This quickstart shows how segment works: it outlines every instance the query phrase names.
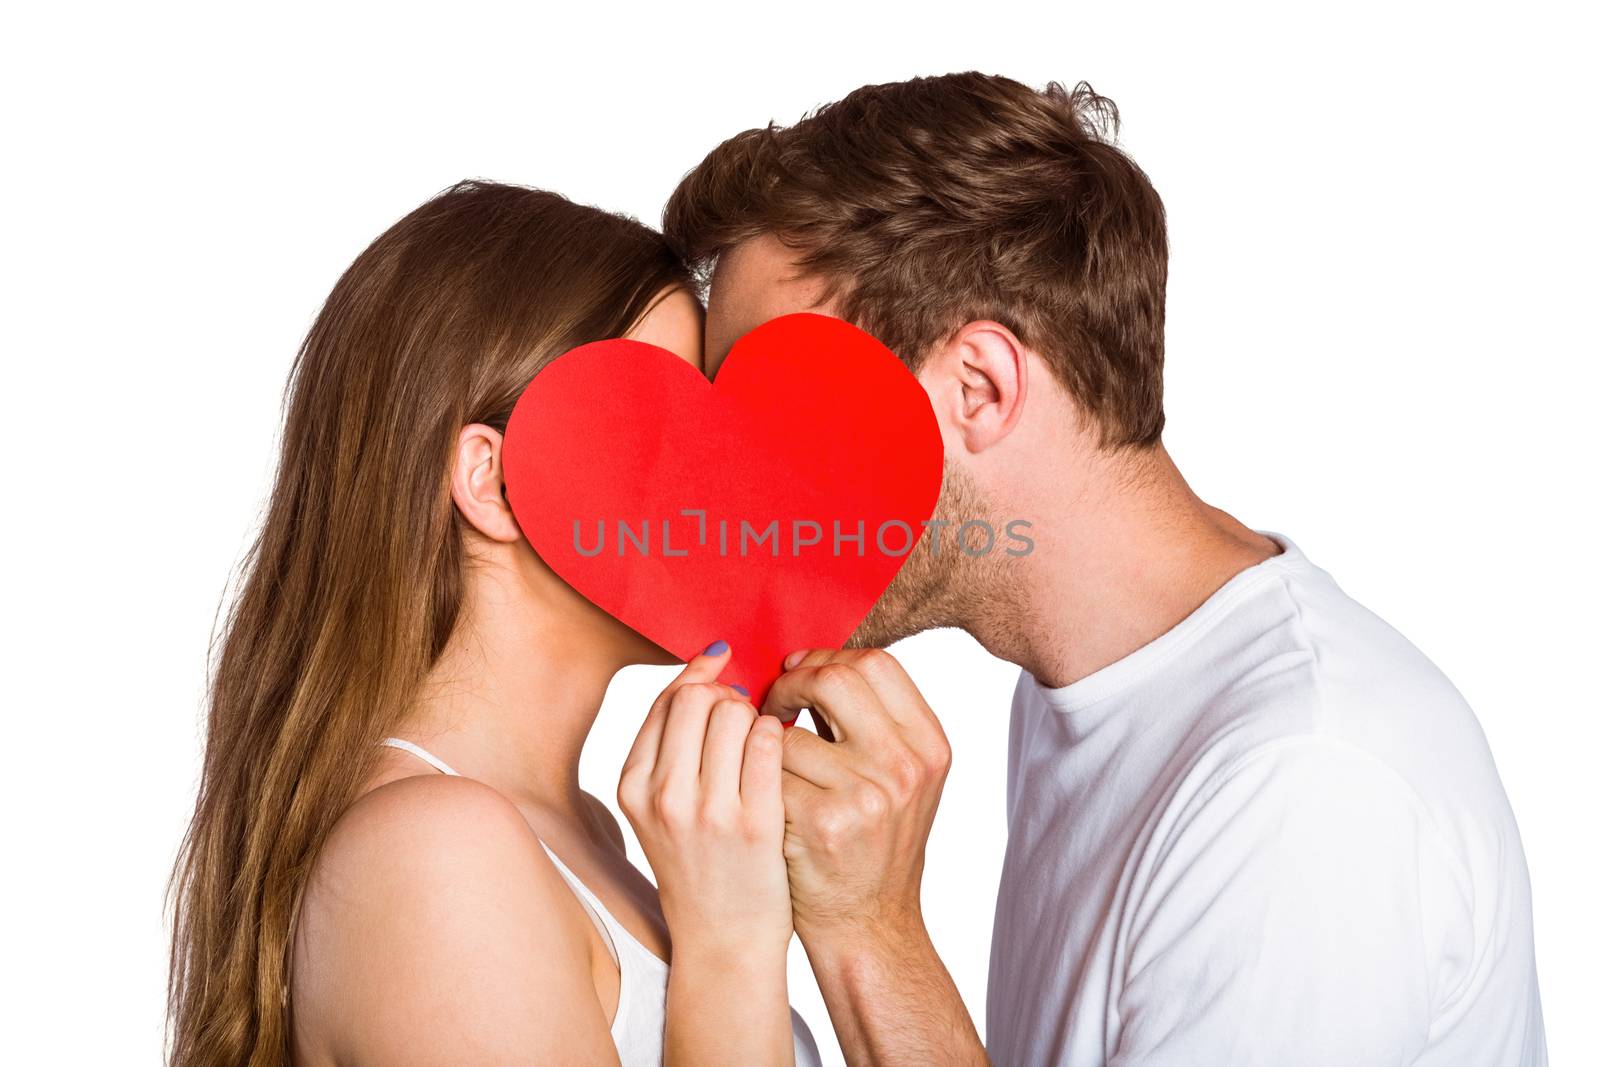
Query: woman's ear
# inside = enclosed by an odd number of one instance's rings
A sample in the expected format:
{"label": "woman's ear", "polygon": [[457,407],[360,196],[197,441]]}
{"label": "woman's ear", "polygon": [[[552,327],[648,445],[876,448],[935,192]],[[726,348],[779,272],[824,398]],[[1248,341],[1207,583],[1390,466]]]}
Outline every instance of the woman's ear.
{"label": "woman's ear", "polygon": [[492,540],[509,543],[519,540],[522,534],[505,495],[501,457],[503,438],[501,433],[486,425],[475,423],[466,426],[460,431],[451,476],[451,495],[456,508],[475,529]]}
{"label": "woman's ear", "polygon": [[928,358],[918,375],[929,394],[949,446],[958,441],[971,455],[983,452],[1008,436],[1020,419],[1028,390],[1028,352],[1008,327],[983,319],[962,326]]}

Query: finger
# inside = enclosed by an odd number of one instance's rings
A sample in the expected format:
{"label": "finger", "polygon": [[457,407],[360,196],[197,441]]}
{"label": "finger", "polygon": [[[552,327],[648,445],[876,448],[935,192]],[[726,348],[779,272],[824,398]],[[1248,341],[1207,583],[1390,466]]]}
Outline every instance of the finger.
{"label": "finger", "polygon": [[882,649],[864,648],[848,650],[851,654],[848,661],[868,682],[900,730],[902,736],[914,752],[931,761],[948,763],[949,744],[941,723],[909,674],[895,656]]}
{"label": "finger", "polygon": [[748,702],[734,698],[724,698],[716,701],[711,707],[700,764],[700,783],[704,795],[715,802],[736,805],[739,800],[742,767],[746,742],[757,715],[755,709]]}
{"label": "finger", "polygon": [[640,730],[623,764],[622,777],[626,778],[635,771],[652,772],[657,761],[661,738],[666,720],[666,703],[658,699],[653,703],[641,725]]}
{"label": "finger", "polygon": [[757,716],[747,733],[744,743],[741,775],[739,785],[741,801],[752,814],[759,818],[769,816],[782,819],[782,793],[784,736],[786,732],[778,720],[771,716]]}
{"label": "finger", "polygon": [[727,641],[719,640],[709,645],[704,651],[688,660],[681,671],[663,690],[657,697],[655,705],[667,706],[676,691],[685,685],[715,681],[731,659],[731,649]]}
{"label": "finger", "polygon": [[[797,668],[820,667],[830,664],[847,664],[863,677],[872,689],[903,741],[930,767],[941,766],[948,767],[950,746],[942,725],[923,695],[897,658],[882,649],[870,648],[803,650],[790,654],[784,662]],[[818,717],[818,734],[827,737],[826,724]]]}
{"label": "finger", "polygon": [[837,740],[830,725],[822,714],[812,711],[812,724],[817,736],[830,743]]}
{"label": "finger", "polygon": [[653,769],[657,761],[669,703],[673,694],[685,684],[714,681],[729,661],[731,651],[727,642],[718,640],[699,655],[691,658],[675,678],[652,703],[623,767],[625,775],[634,766]]}
{"label": "finger", "polygon": [[656,781],[697,789],[707,726],[711,709],[717,701],[732,694],[730,689],[707,683],[689,683],[680,687],[670,698],[655,770]]}
{"label": "finger", "polygon": [[781,777],[781,792],[786,824],[794,825],[802,819],[803,813],[815,807],[827,797],[828,793],[811,782],[797,775],[784,771]]}
{"label": "finger", "polygon": [[824,740],[804,729],[797,728],[783,731],[782,766],[784,771],[801,778],[822,789],[839,788],[847,783],[852,773],[848,761],[846,749]]}
{"label": "finger", "polygon": [[927,706],[921,693],[896,657],[880,648],[802,649],[791,653],[784,660],[785,671],[801,667],[819,667],[829,663],[843,663],[855,669],[873,689],[892,718],[905,726],[919,725],[917,711]]}
{"label": "finger", "polygon": [[871,744],[873,739],[893,732],[894,725],[882,703],[863,677],[850,666],[842,662],[829,661],[816,666],[800,666],[781,675],[770,690],[763,710],[790,720],[802,709],[810,708],[825,719],[839,742]]}

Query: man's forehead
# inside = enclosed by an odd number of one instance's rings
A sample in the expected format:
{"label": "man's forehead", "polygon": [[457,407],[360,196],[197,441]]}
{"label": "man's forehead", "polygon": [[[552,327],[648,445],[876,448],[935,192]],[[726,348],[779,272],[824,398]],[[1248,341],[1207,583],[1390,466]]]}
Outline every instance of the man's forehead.
{"label": "man's forehead", "polygon": [[735,341],[750,329],[781,315],[803,311],[829,312],[823,300],[825,285],[820,279],[802,274],[798,265],[801,254],[787,247],[774,235],[762,235],[733,246],[718,257],[712,276],[707,304],[705,359],[707,375],[713,376]]}

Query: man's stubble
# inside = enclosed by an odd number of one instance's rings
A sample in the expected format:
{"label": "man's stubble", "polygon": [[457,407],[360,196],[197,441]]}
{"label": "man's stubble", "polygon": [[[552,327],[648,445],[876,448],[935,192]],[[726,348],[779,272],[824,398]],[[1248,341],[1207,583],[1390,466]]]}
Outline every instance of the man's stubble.
{"label": "man's stubble", "polygon": [[850,647],[883,647],[924,630],[945,627],[971,629],[973,620],[994,614],[1003,601],[1004,569],[1023,561],[1006,555],[998,546],[982,557],[964,553],[956,540],[961,523],[978,520],[999,531],[1003,525],[970,473],[947,459],[944,464],[941,490],[933,519],[893,580],[846,644]]}

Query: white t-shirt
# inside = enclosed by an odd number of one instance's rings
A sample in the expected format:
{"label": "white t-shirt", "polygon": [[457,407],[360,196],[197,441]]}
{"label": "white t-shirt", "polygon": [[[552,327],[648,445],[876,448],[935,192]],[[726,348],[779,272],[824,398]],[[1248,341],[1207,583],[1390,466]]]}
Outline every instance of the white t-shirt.
{"label": "white t-shirt", "polygon": [[1168,1067],[1543,1066],[1546,1054],[1534,959],[1528,877],[1518,831],[1479,725],[1449,681],[1403,637],[1350,598],[1282,536],[1271,535],[1286,552],[1238,574],[1171,631],[1127,657],[1069,686],[1047,690],[1024,672],[1014,697],[1008,782],[1009,839],[996,914],[988,990],[987,1043],[994,1063]]}

